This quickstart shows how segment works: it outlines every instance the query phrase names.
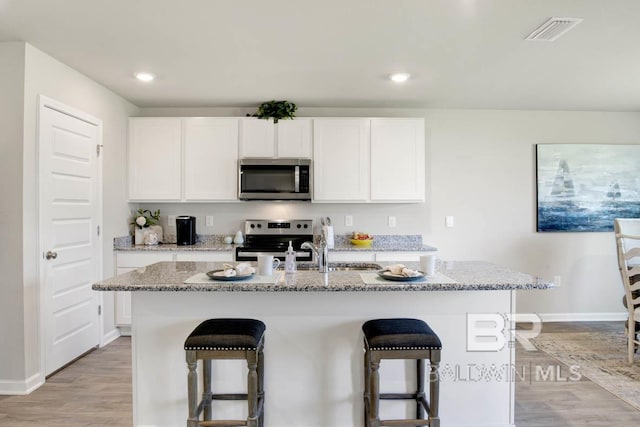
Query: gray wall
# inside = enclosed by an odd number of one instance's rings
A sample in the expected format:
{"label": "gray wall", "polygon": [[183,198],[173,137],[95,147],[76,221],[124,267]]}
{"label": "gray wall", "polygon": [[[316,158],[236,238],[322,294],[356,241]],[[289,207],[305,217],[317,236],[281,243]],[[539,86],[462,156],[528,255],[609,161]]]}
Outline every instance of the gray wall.
{"label": "gray wall", "polygon": [[24,62],[24,43],[0,43],[0,110],[0,180],[3,184],[0,188],[0,215],[2,222],[0,229],[0,269],[2,273],[0,281],[0,340],[2,349],[0,353],[0,381],[20,381],[25,379],[24,343],[24,306],[20,303],[23,298],[22,275],[22,211],[21,207],[23,198],[21,182],[22,176],[22,162]]}
{"label": "gray wall", "polygon": [[[104,167],[103,184],[104,224],[103,266],[107,277],[113,273],[113,237],[127,234],[129,209],[126,199],[126,178],[125,174],[127,117],[138,113],[137,107],[100,85],[35,48],[25,43],[2,43],[0,47],[0,112],[0,126],[3,140],[0,172],[4,183],[1,190],[3,220],[1,244],[3,249],[0,265],[2,269],[2,297],[0,301],[0,337],[2,344],[0,371],[0,387],[7,381],[36,381],[40,373],[38,272],[39,266],[37,223],[37,143],[36,139],[38,95],[44,95],[103,120]],[[105,335],[112,337],[117,336],[114,320],[113,293],[104,293],[103,328]]]}

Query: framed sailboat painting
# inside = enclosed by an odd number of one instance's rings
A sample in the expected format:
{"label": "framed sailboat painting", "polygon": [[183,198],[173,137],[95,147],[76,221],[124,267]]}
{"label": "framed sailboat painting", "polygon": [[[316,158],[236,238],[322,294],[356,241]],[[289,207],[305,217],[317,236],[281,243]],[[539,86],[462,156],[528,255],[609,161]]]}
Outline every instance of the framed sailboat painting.
{"label": "framed sailboat painting", "polygon": [[613,218],[640,218],[640,145],[588,144],[537,144],[536,149],[537,193],[537,232],[592,232],[613,231]]}

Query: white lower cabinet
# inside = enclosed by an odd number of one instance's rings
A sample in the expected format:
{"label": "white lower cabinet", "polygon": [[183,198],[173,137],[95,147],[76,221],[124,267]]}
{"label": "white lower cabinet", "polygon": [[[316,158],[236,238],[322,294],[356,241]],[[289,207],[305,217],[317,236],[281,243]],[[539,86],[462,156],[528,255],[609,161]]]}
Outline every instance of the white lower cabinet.
{"label": "white lower cabinet", "polygon": [[[116,275],[123,274],[158,262],[167,261],[222,262],[232,262],[234,258],[233,252],[199,251],[168,252],[116,252]],[[116,326],[120,327],[122,335],[128,335],[131,324],[131,292],[120,291],[115,293],[115,320]]]}
{"label": "white lower cabinet", "polygon": [[392,252],[365,252],[347,251],[345,252],[329,252],[329,261],[332,262],[408,262],[419,262],[421,255],[429,254],[432,252],[400,252],[396,251]]}

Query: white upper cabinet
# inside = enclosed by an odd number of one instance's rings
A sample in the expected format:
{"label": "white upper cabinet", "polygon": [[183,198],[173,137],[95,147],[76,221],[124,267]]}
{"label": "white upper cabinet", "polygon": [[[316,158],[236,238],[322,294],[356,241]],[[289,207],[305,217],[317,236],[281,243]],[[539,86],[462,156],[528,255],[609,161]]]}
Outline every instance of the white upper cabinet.
{"label": "white upper cabinet", "polygon": [[213,118],[201,117],[184,119],[184,200],[193,201],[213,200],[217,201],[232,200],[237,200],[238,150],[238,133],[239,129],[238,118]]}
{"label": "white upper cabinet", "polygon": [[369,201],[369,161],[370,119],[351,118],[349,119],[314,119],[313,134],[314,201],[323,202],[356,202]]}
{"label": "white upper cabinet", "polygon": [[237,201],[237,180],[238,140],[239,118],[130,118],[129,123],[128,160],[129,182],[129,200],[134,201],[176,202],[183,201]]}
{"label": "white upper cabinet", "polygon": [[282,158],[312,158],[312,119],[295,119],[293,120],[279,120],[276,126],[277,133],[276,156]]}
{"label": "white upper cabinet", "polygon": [[425,154],[424,119],[371,119],[371,201],[379,202],[424,201],[425,197]]}
{"label": "white upper cabinet", "polygon": [[244,158],[248,157],[271,158],[276,156],[275,147],[275,134],[274,125],[272,121],[254,118],[241,119],[240,144],[240,157]]}
{"label": "white upper cabinet", "polygon": [[270,120],[251,118],[241,119],[240,144],[240,158],[311,158],[312,150],[311,136],[312,120],[308,119],[280,120],[275,124]]}
{"label": "white upper cabinet", "polygon": [[178,201],[181,197],[181,118],[130,118],[129,123],[128,162],[128,176],[129,200]]}

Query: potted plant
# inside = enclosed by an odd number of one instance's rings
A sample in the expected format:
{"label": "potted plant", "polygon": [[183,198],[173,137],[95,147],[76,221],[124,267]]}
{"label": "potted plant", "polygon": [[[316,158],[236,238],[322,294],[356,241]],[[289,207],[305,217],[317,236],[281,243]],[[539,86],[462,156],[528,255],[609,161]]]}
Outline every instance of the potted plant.
{"label": "potted plant", "polygon": [[296,116],[294,114],[298,107],[293,103],[285,100],[279,101],[272,100],[272,101],[262,103],[259,107],[257,112],[253,115],[261,119],[266,119],[273,118],[274,123],[278,123],[278,120],[283,119],[292,119]]}
{"label": "potted plant", "polygon": [[162,228],[159,224],[160,216],[160,211],[159,209],[153,212],[146,209],[139,209],[134,213],[132,225],[134,225],[134,241],[136,245],[146,244],[149,245],[154,245],[163,241],[163,232]]}

